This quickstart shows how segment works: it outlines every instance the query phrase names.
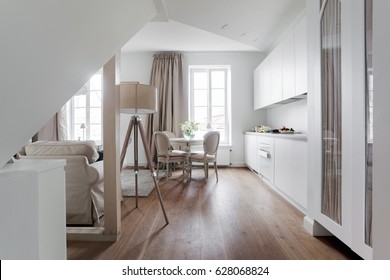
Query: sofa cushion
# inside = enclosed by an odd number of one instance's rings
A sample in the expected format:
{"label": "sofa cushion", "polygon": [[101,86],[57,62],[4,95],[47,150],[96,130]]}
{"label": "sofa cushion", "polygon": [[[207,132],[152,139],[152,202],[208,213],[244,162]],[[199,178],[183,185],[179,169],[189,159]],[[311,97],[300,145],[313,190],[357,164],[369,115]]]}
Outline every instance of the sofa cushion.
{"label": "sofa cushion", "polygon": [[79,155],[83,155],[87,157],[89,163],[95,162],[99,157],[96,144],[94,141],[82,141],[69,140],[65,141],[39,141],[29,144],[25,148],[25,152],[27,156],[58,156]]}

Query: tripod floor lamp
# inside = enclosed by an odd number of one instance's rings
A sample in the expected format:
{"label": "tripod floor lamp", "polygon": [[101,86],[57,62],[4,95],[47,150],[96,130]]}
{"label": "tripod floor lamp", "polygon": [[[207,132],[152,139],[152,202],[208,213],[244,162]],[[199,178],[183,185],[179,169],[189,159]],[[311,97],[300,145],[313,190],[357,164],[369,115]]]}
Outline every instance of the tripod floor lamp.
{"label": "tripod floor lamp", "polygon": [[124,159],[127,151],[127,148],[131,141],[131,135],[134,131],[134,162],[135,184],[136,208],[138,208],[138,173],[139,169],[138,164],[138,133],[140,133],[149,168],[153,179],[159,200],[164,216],[167,225],[169,222],[159,188],[156,179],[156,174],[153,165],[151,155],[139,114],[150,114],[158,111],[158,103],[157,88],[149,85],[144,85],[137,82],[122,82],[120,85],[120,112],[122,113],[133,114],[129,123],[128,128],[123,146],[120,157],[120,168],[123,168]]}

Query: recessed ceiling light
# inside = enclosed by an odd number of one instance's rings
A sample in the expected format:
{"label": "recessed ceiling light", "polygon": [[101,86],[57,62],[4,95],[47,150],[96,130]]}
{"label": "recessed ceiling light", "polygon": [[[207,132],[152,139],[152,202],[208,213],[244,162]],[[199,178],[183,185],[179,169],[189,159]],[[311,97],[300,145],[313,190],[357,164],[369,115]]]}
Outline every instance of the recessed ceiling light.
{"label": "recessed ceiling light", "polygon": [[223,30],[227,28],[228,26],[228,24],[226,24],[222,26],[221,29]]}

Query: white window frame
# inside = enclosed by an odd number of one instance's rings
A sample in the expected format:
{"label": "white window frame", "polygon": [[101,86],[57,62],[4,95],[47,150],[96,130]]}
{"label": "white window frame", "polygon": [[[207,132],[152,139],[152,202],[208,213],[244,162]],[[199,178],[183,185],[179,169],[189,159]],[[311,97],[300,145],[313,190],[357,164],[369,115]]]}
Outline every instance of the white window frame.
{"label": "white window frame", "polygon": [[[225,140],[223,141],[221,140],[220,144],[225,145],[231,145],[231,69],[230,65],[190,65],[188,74],[189,76],[189,119],[194,121],[194,72],[207,72],[208,80],[208,89],[207,87],[208,103],[207,121],[209,125],[212,118],[212,97],[210,93],[211,91],[211,73],[214,71],[225,71],[225,111],[225,136],[220,138]],[[208,130],[198,131],[198,136],[203,136]]]}
{"label": "white window frame", "polygon": [[[86,104],[85,108],[86,112],[86,119],[85,126],[86,124],[85,133],[85,139],[83,140],[93,140],[99,145],[101,145],[103,141],[103,135],[101,136],[101,140],[93,139],[91,139],[90,127],[91,127],[90,113],[90,109],[93,108],[98,108],[95,106],[91,106],[90,103],[90,79],[83,87],[80,91],[85,91],[81,93],[78,94],[81,95],[85,95],[86,97]],[[78,139],[77,135],[75,131],[75,106],[74,97],[72,97],[69,101],[70,111],[69,118],[70,124],[68,128],[70,132],[70,139],[77,140],[82,140],[82,138]],[[102,133],[103,133],[102,122],[102,115],[101,117],[101,122],[100,124]],[[102,75],[102,71],[100,70],[94,75],[98,74]],[[103,108],[103,104],[101,104],[101,114],[102,114]],[[103,97],[102,94],[103,86],[102,84],[101,91],[101,97]],[[92,124],[96,125],[96,123]]]}

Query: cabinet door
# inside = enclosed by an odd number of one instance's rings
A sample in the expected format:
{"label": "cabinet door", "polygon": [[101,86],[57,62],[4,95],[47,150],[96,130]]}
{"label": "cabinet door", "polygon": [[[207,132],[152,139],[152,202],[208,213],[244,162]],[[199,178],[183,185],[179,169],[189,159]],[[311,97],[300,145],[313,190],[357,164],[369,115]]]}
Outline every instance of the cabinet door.
{"label": "cabinet door", "polygon": [[271,104],[270,95],[270,61],[268,57],[261,63],[260,68],[260,107],[264,107],[270,104]]}
{"label": "cabinet door", "polygon": [[254,78],[253,76],[254,82],[254,110],[261,108],[260,98],[261,90],[261,78],[260,74],[261,66],[260,64],[254,71]]}
{"label": "cabinet door", "polygon": [[245,136],[245,161],[246,165],[255,171],[258,172],[258,166],[257,149],[258,151],[257,142],[257,135],[253,135],[247,134]]}
{"label": "cabinet door", "polygon": [[297,95],[307,93],[307,48],[306,43],[307,45],[306,22],[306,17],[303,17],[298,23],[295,27],[294,32],[295,40],[294,38],[295,44],[295,49],[294,47],[295,55],[295,82],[296,80],[295,89],[295,94]]}
{"label": "cabinet door", "polygon": [[275,186],[281,190],[293,200],[304,208],[307,208],[307,142],[288,139],[275,138]]}
{"label": "cabinet door", "polygon": [[271,92],[270,99],[271,103],[275,103],[282,100],[283,98],[283,67],[282,52],[282,48],[280,44],[270,55],[270,75],[271,83],[270,88]]}
{"label": "cabinet door", "polygon": [[295,60],[294,33],[290,31],[286,36],[281,43],[282,48],[283,70],[283,99],[287,99],[295,96],[296,89],[295,84]]}

